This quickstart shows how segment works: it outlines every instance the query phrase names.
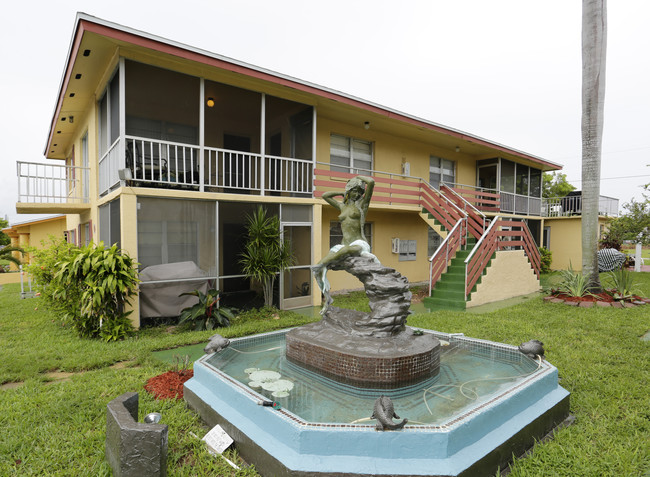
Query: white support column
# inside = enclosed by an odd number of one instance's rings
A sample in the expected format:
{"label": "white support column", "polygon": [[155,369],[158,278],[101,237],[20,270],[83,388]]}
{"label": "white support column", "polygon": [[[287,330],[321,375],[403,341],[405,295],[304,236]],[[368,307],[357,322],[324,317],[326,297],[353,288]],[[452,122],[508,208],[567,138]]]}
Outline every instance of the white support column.
{"label": "white support column", "polygon": [[266,176],[265,163],[266,162],[265,155],[265,135],[266,98],[266,94],[262,92],[261,97],[261,108],[260,131],[261,129],[260,138],[260,147],[261,159],[260,174],[260,192],[261,196],[265,196],[265,180]]}
{"label": "white support column", "polygon": [[[118,170],[126,168],[125,154],[126,148],[126,142],[125,138],[126,130],[125,93],[126,89],[125,80],[125,61],[124,57],[119,57],[119,64],[118,74],[119,80],[119,133],[118,154]],[[107,90],[109,95],[108,109],[110,115],[110,86]],[[120,185],[122,187],[126,186],[126,181],[121,179]],[[107,125],[107,130],[110,138],[110,120]]]}
{"label": "white support column", "polygon": [[315,177],[314,170],[316,169],[317,151],[317,115],[316,106],[313,106],[312,109],[313,113],[312,128],[312,164],[313,162],[312,171],[312,185],[311,183],[312,191],[312,196],[314,191],[314,181]]}
{"label": "white support column", "polygon": [[200,114],[199,123],[199,153],[197,159],[199,163],[199,191],[204,192],[205,176],[204,164],[205,130],[205,81],[203,77],[200,80],[199,110]]}

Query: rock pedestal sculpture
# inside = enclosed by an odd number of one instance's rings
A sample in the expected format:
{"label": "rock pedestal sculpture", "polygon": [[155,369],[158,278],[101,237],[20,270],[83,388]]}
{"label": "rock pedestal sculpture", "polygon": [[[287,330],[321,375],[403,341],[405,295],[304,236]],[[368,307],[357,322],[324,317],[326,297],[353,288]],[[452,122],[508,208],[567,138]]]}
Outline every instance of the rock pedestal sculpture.
{"label": "rock pedestal sculpture", "polygon": [[354,335],[367,336],[393,336],[405,330],[406,319],[410,313],[411,295],[408,280],[393,269],[371,259],[359,256],[350,256],[332,266],[331,270],[344,270],[358,278],[362,282],[369,301],[370,313],[353,314],[348,310],[330,307],[323,313],[323,320],[325,324]]}
{"label": "rock pedestal sculpture", "polygon": [[286,334],[286,356],[291,361],[332,379],[359,387],[388,389],[410,384],[435,376],[439,370],[439,358],[440,342],[430,334],[418,335],[405,325],[410,311],[411,294],[407,279],[394,270],[366,257],[350,256],[330,267],[335,270],[345,270],[357,277],[363,284],[369,300],[370,313],[332,307],[327,308],[321,321],[300,327]]}
{"label": "rock pedestal sculpture", "polygon": [[[359,387],[376,388],[394,388],[420,381],[438,375],[440,342],[431,334],[415,334],[406,325],[411,299],[408,280],[393,269],[382,265],[372,252],[364,234],[365,219],[375,183],[371,177],[358,176],[347,181],[344,192],[325,192],[321,197],[340,212],[339,217],[343,234],[342,243],[334,246],[312,270],[324,297],[321,321],[292,330],[286,336],[286,357],[291,361],[330,378]],[[358,278],[362,282],[369,301],[370,313],[331,307],[330,285],[326,276],[328,270],[344,270]],[[342,195],[343,201],[335,200]]]}

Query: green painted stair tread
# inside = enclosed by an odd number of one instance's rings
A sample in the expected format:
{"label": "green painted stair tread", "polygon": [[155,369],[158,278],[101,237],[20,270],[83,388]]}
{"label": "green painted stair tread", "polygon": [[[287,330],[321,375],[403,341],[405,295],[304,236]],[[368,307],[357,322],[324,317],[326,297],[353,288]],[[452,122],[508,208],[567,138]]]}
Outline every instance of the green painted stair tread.
{"label": "green painted stair tread", "polygon": [[466,309],[466,304],[464,300],[460,301],[454,300],[449,300],[441,298],[426,297],[423,299],[423,303],[426,308],[433,311],[438,310],[456,310],[461,311]]}

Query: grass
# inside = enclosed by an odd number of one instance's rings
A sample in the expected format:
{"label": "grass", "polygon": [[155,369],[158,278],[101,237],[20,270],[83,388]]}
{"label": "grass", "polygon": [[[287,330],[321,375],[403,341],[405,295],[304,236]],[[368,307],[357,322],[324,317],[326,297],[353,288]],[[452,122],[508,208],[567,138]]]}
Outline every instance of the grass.
{"label": "grass", "polygon": [[[636,253],[636,246],[634,245],[624,245],[621,247],[621,251],[629,255],[634,256]],[[650,259],[650,246],[644,246],[643,245],[641,255],[642,253],[642,258],[646,259]]]}
{"label": "grass", "polygon": [[[0,476],[16,473],[27,475],[72,475],[82,468],[87,475],[111,475],[104,457],[106,403],[123,392],[136,391],[140,393],[140,418],[150,411],[160,411],[169,427],[168,475],[172,476],[197,475],[257,476],[254,468],[243,468],[237,473],[225,463],[210,456],[192,434],[203,436],[207,430],[183,402],[155,401],[142,389],[147,379],[168,370],[171,366],[152,357],[151,351],[207,341],[212,332],[169,331],[164,326],[142,330],[137,336],[122,342],[109,344],[79,339],[39,304],[39,299],[20,300],[18,285],[5,285],[0,294],[0,382],[25,381],[21,388],[0,390]],[[409,316],[409,324],[445,332],[462,332],[466,335],[517,345],[532,338],[544,341],[547,359],[559,369],[562,386],[571,392],[571,413],[577,417],[575,424],[558,432],[553,440],[537,445],[530,456],[515,461],[510,476],[641,476],[650,469],[650,408],[648,354],[650,342],[639,339],[650,329],[650,306],[630,309],[593,308],[583,309],[546,303],[539,297],[518,305],[483,314],[445,311]],[[301,324],[311,319],[284,311],[278,321],[267,315],[248,314],[221,332],[225,336],[234,337]],[[335,298],[335,307],[367,308],[367,300],[361,292]],[[69,381],[49,383],[45,372],[54,370],[78,372]],[[634,274],[645,297],[650,295],[650,273]],[[110,366],[121,361],[129,362],[123,370]],[[236,452],[228,451],[228,459],[237,460]],[[554,276],[547,276],[545,282],[552,282]]]}

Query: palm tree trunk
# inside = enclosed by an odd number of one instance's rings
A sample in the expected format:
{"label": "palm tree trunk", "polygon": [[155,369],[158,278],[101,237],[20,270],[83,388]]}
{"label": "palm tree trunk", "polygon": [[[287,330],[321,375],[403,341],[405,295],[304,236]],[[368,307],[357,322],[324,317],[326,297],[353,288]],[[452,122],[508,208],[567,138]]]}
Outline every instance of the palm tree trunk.
{"label": "palm tree trunk", "polygon": [[606,44],[606,0],[583,0],[582,19],[582,214],[582,268],[592,290],[600,290],[601,286],[598,273],[597,253],[598,229],[598,214],[600,190],[600,169],[604,108]]}

